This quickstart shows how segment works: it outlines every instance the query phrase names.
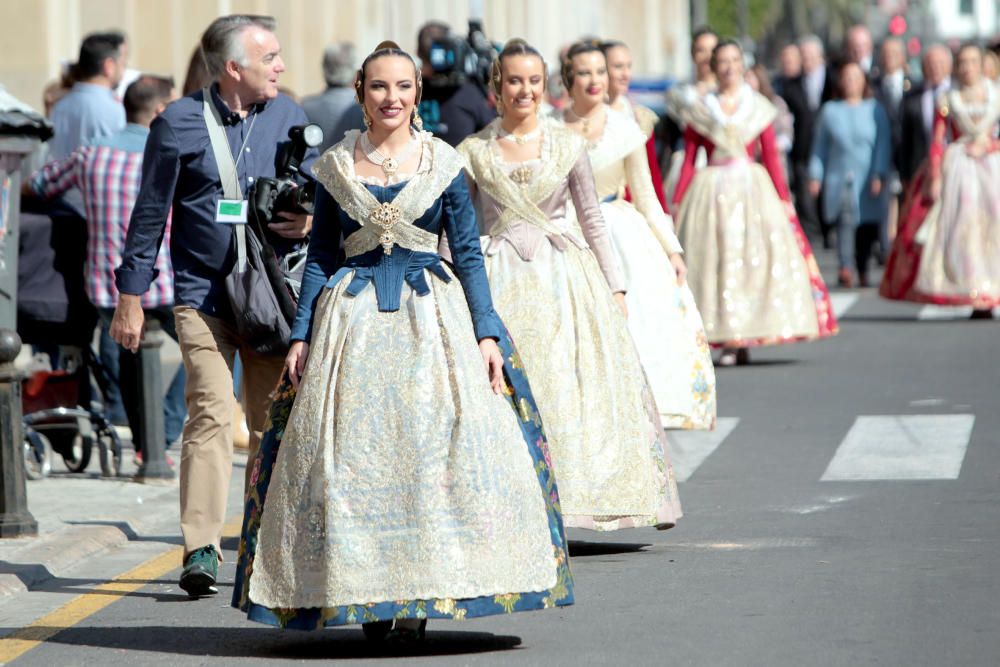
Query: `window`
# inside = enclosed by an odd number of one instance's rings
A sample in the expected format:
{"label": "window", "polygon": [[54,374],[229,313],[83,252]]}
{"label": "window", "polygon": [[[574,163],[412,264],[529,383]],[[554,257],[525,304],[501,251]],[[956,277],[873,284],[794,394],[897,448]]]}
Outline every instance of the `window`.
{"label": "window", "polygon": [[973,0],[960,0],[959,5],[959,12],[964,16],[969,16],[973,14],[974,4]]}

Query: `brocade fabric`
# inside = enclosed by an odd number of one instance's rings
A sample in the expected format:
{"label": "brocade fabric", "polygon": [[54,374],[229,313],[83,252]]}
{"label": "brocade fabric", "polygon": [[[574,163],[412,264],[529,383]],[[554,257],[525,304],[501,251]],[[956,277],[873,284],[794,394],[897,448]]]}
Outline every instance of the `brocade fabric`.
{"label": "brocade fabric", "polygon": [[[443,167],[455,154],[440,141],[428,139],[424,150],[442,151],[436,173],[407,193],[407,183],[388,188],[361,184],[347,167],[331,158],[317,171],[320,182],[339,197],[331,214],[364,217],[371,204],[398,203],[404,224],[422,229],[396,228],[398,241],[419,245],[417,249],[397,245],[386,255],[376,239],[350,243],[352,234],[364,234],[368,219],[354,220],[345,245],[357,252],[329,278],[316,301],[309,356],[297,394],[284,379],[278,390],[258,458],[253,462],[233,604],[261,623],[304,629],[406,617],[463,618],[572,604],[572,587],[556,487],[541,421],[517,353],[501,324],[497,341],[504,356],[504,395],[492,393],[470,312],[466,281],[482,268],[482,255],[460,243],[455,273],[441,263],[422,266],[429,273],[421,282],[406,271],[398,282],[383,278],[399,289],[397,309],[386,310],[380,300],[377,272],[359,282],[355,279],[370,265],[350,262],[376,252],[385,256],[427,254],[442,226],[460,236],[476,227],[470,202],[442,203],[448,188],[464,192],[464,180]],[[463,212],[462,219],[448,220],[455,211]],[[354,190],[344,175],[365,192]]]}
{"label": "brocade fabric", "polygon": [[[558,472],[565,525],[604,531],[643,526],[671,527],[681,515],[675,480],[666,452],[665,433],[624,318],[590,249],[575,243],[539,242],[527,258],[519,251],[517,238],[503,234],[484,238],[486,266],[495,303],[518,345],[546,426],[554,465]],[[470,164],[478,210],[484,211],[485,230],[508,211],[517,210],[530,198],[534,181],[518,187],[510,173],[528,164],[506,164],[486,142],[496,140],[481,135],[460,146],[462,153],[476,152]],[[587,235],[591,247],[591,230],[608,237],[599,210],[578,224],[555,215],[565,215],[570,197],[578,204],[596,200],[592,180],[572,177],[572,173],[539,207],[550,215],[548,224]],[[542,128],[549,141],[581,147],[581,138],[552,122]],[[549,179],[558,162],[542,160],[530,163],[534,179]],[[510,228],[531,224],[511,215]],[[585,154],[576,164],[587,164]]]}
{"label": "brocade fabric", "polygon": [[900,227],[889,258],[880,292],[887,298],[948,305],[970,305],[981,310],[1000,306],[1000,190],[1000,152],[994,139],[1000,114],[1000,88],[984,80],[987,94],[985,104],[968,105],[958,89],[946,93],[939,101],[936,117],[936,133],[944,134],[944,125],[950,124],[954,138],[948,147],[936,146],[934,153],[943,152],[940,169],[942,183],[941,194],[937,201],[931,202],[925,192],[929,169],[925,165],[911,184],[900,217]]}
{"label": "brocade fabric", "polygon": [[[688,148],[705,145],[710,163],[690,176],[686,164],[675,197],[683,197],[677,216],[678,236],[687,253],[688,281],[700,311],[710,343],[733,347],[748,347],[814,339],[836,333],[836,323],[827,291],[808,242],[796,219],[791,217],[779,192],[787,195],[774,148],[772,124],[777,112],[774,106],[765,98],[744,85],[739,106],[730,117],[722,113],[713,93],[686,111]],[[763,158],[773,167],[768,169],[750,159],[748,147],[761,141]]]}
{"label": "brocade fabric", "polygon": [[[679,285],[668,255],[681,251],[670,217],[664,213],[653,191],[645,150],[645,136],[631,118],[608,108],[608,119],[602,136],[588,151],[593,168],[602,211],[626,279],[627,323],[651,388],[664,428],[713,429],[716,421],[716,381],[710,350],[700,315],[688,284]],[[626,186],[632,194],[633,204],[621,198]]]}

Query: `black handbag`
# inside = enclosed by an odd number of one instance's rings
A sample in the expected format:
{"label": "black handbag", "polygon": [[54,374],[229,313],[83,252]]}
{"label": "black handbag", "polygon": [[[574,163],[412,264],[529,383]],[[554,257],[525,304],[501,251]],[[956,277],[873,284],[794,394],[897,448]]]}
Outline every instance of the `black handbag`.
{"label": "black handbag", "polygon": [[[265,355],[284,355],[288,352],[290,334],[295,305],[282,280],[276,285],[268,269],[268,252],[274,258],[273,249],[261,241],[256,233],[245,231],[245,225],[234,228],[234,237],[242,231],[245,238],[245,261],[241,262],[239,258],[225,280],[226,289],[233,312],[237,330],[241,339],[257,353]],[[238,250],[241,242],[237,240]]]}

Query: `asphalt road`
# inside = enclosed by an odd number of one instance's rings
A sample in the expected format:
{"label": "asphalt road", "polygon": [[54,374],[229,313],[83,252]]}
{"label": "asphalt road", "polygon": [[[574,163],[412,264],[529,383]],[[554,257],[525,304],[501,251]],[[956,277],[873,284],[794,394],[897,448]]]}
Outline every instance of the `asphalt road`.
{"label": "asphalt road", "polygon": [[[686,436],[674,442],[686,518],[671,531],[634,530],[604,535],[572,530],[577,605],[567,609],[459,622],[431,622],[425,644],[401,649],[369,644],[355,627],[312,633],[279,631],[249,623],[228,605],[235,541],[229,541],[219,598],[189,602],[176,585],[176,570],[55,635],[17,660],[18,666],[287,664],[332,659],[348,664],[374,664],[406,654],[426,664],[569,665],[995,665],[1000,663],[1000,374],[996,356],[1000,323],[949,319],[951,313],[880,301],[872,290],[841,293],[842,331],[834,340],[755,351],[753,366],[719,370],[719,436]],[[144,560],[176,538],[165,536],[131,542],[122,552],[87,564],[90,580],[117,559]]]}

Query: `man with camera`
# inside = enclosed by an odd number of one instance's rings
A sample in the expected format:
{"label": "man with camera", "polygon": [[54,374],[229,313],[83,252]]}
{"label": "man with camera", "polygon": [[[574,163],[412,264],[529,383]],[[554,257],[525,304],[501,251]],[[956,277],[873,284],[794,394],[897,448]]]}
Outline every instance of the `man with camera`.
{"label": "man with camera", "polygon": [[457,146],[462,140],[484,128],[497,116],[486,95],[487,70],[496,52],[485,38],[477,22],[470,20],[470,35],[468,41],[452,35],[448,25],[440,22],[428,22],[418,32],[418,56],[422,64],[423,91],[419,111],[426,129],[452,146]]}
{"label": "man with camera", "polygon": [[[276,163],[288,153],[289,129],[307,122],[303,109],[278,92],[278,79],[284,68],[273,17],[234,15],[215,19],[202,36],[201,45],[213,82],[210,87],[173,102],[152,124],[144,156],[141,187],[131,219],[121,266],[116,270],[116,284],[121,296],[112,321],[111,334],[121,345],[135,352],[142,337],[144,321],[140,298],[156,275],[154,262],[172,206],[171,257],[175,277],[176,329],[187,376],[185,393],[189,418],[184,429],[180,473],[181,525],[186,555],[179,586],[194,598],[214,594],[232,465],[233,363],[238,352],[243,366],[242,394],[251,433],[250,462],[257,452],[271,392],[280,376],[284,360],[283,349],[273,356],[258,353],[259,344],[239,332],[245,313],[234,314],[226,279],[234,268],[238,243],[242,251],[255,208],[245,199],[258,180],[275,177]],[[300,248],[310,231],[311,216],[301,213],[282,213],[279,221],[266,224],[265,240],[280,258]],[[306,165],[316,157],[316,151],[300,151]]]}

